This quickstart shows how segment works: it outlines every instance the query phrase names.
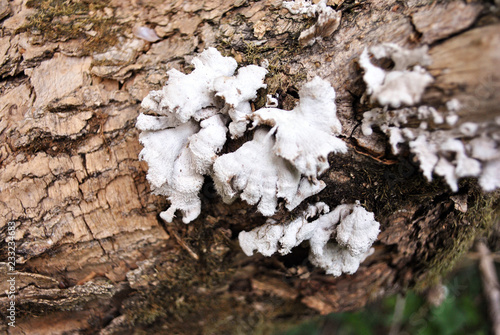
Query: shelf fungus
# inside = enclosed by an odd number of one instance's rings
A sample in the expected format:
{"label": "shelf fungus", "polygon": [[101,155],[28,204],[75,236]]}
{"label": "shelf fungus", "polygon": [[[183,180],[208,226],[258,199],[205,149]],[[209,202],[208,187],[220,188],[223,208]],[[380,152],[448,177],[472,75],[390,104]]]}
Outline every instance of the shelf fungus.
{"label": "shelf fungus", "polygon": [[357,271],[360,264],[373,252],[372,245],[379,233],[379,224],[374,218],[373,213],[367,211],[358,204],[340,205],[330,212],[326,204],[320,202],[310,206],[300,217],[291,222],[283,224],[277,224],[271,219],[265,224],[248,232],[243,231],[239,235],[239,243],[246,255],[250,256],[256,251],[268,257],[279,251],[282,256],[290,253],[294,247],[298,246],[305,241],[309,242],[310,250],[309,259],[312,264],[325,270],[327,274],[339,276],[343,273],[351,274]]}
{"label": "shelf fungus", "polygon": [[215,115],[201,122],[199,126],[195,121],[189,121],[173,128],[157,129],[163,126],[160,119],[153,116],[143,115],[141,119],[146,121],[153,127],[145,127],[144,122],[136,125],[142,132],[139,139],[144,148],[140,154],[140,159],[145,160],[149,166],[147,178],[153,189],[154,193],[167,196],[171,204],[170,208],[159,215],[167,222],[171,222],[177,209],[183,213],[183,221],[187,223],[195,219],[200,214],[201,204],[198,194],[203,185],[204,175],[210,168],[217,153],[222,147],[226,140],[226,128],[223,115]]}
{"label": "shelf fungus", "polygon": [[185,74],[175,69],[171,69],[168,73],[169,78],[162,90],[150,92],[146,98],[142,101],[142,107],[152,111],[161,115],[174,115],[180,122],[184,123],[188,121],[192,118],[203,118],[204,108],[217,107],[221,107],[215,99],[215,92],[213,86],[214,80],[223,76],[232,76],[237,67],[237,63],[232,57],[223,57],[215,48],[208,48],[192,61],[195,68],[190,74]]}
{"label": "shelf fungus", "polygon": [[[477,177],[482,188],[486,191],[492,191],[500,187],[500,179],[494,169],[498,168],[500,160],[500,124],[487,122],[474,123],[470,122],[464,122],[457,126],[453,126],[461,119],[452,110],[438,111],[429,105],[392,110],[376,108],[363,114],[362,128],[364,136],[371,136],[373,127],[377,127],[388,136],[393,154],[399,154],[401,146],[406,144],[407,148],[415,157],[423,174],[428,181],[432,181],[434,176],[442,176],[453,192],[459,191],[458,182],[460,178],[469,177]],[[427,124],[444,125],[446,120],[454,119],[452,123],[448,121],[444,128],[428,129]]]}
{"label": "shelf fungus", "polygon": [[[371,101],[377,101],[380,105],[387,106],[389,105],[395,108],[405,105],[411,106],[419,102],[426,87],[433,82],[433,77],[422,67],[430,64],[430,58],[427,54],[427,46],[412,50],[408,50],[391,43],[374,46],[370,48],[365,48],[359,59],[359,63],[365,72],[363,78],[367,86],[367,94],[371,96]],[[391,59],[394,63],[394,68],[391,70],[385,70],[373,64],[370,59],[370,54],[377,60],[385,58]]]}
{"label": "shelf fungus", "polygon": [[311,1],[305,0],[297,0],[293,1],[284,1],[281,5],[293,14],[299,14],[306,15],[310,17],[313,17],[317,15],[317,20],[315,24],[302,32],[299,37],[299,44],[302,46],[311,46],[317,42],[332,35],[339,27],[341,20],[341,12],[333,10],[332,8],[327,6],[327,0],[320,0],[317,4],[313,4]]}
{"label": "shelf fungus", "polygon": [[[263,80],[267,70],[254,66],[240,68],[238,76],[232,77],[237,67],[236,61],[232,58],[223,56],[215,49],[209,48],[193,60],[194,70],[189,74],[184,74],[176,70],[170,70],[168,82],[162,90],[150,92],[141,105],[153,115],[140,114],[135,127],[142,131],[139,139],[144,147],[140,154],[140,158],[148,163],[149,168],[147,178],[156,194],[165,195],[172,205],[159,216],[171,223],[178,209],[183,215],[183,220],[186,224],[199,216],[201,208],[201,201],[198,194],[203,185],[204,175],[210,175],[213,163],[226,141],[227,125],[231,117],[235,117],[232,122],[241,123],[243,118],[236,112],[227,114],[230,109],[249,108],[249,101],[255,97],[257,88],[264,87]],[[236,95],[231,89],[241,93]],[[246,128],[246,120],[241,128]]]}
{"label": "shelf fungus", "polygon": [[216,189],[225,203],[231,203],[238,197],[252,205],[256,205],[259,212],[267,217],[274,214],[278,205],[278,198],[285,199],[287,209],[292,210],[306,198],[321,191],[325,186],[324,182],[320,181],[313,183],[301,176],[300,172],[287,161],[274,153],[273,149],[275,141],[267,130],[259,129],[255,132],[253,140],[245,143],[235,152],[223,155],[217,159],[214,165],[213,177]]}
{"label": "shelf fungus", "polygon": [[316,76],[312,81],[305,84],[299,92],[300,102],[291,112],[275,108],[263,108],[256,111],[248,117],[253,120],[253,126],[264,125],[272,127],[269,131],[261,129],[257,130],[252,141],[246,143],[236,151],[218,158],[214,166],[214,180],[216,188],[226,202],[232,202],[238,195],[250,204],[258,204],[257,209],[264,215],[269,216],[275,213],[279,198],[284,199],[286,208],[292,210],[306,198],[319,192],[326,186],[316,178],[329,167],[328,160],[328,153],[346,153],[347,145],[335,135],[341,131],[341,125],[336,116],[335,92],[329,83]]}
{"label": "shelf fungus", "polygon": [[[328,157],[329,153],[345,153],[348,146],[337,136],[341,131],[341,125],[336,115],[335,91],[328,82],[318,77],[303,85],[299,92],[299,103],[290,111],[273,108],[263,108],[253,112],[249,102],[256,98],[258,90],[266,87],[264,80],[267,70],[255,65],[243,67],[234,75],[237,66],[234,60],[220,55],[215,49],[208,49],[192,61],[196,69],[187,75],[175,70],[170,70],[167,84],[161,91],[153,91],[143,100],[142,107],[148,110],[148,114],[140,113],[135,126],[141,131],[139,139],[144,147],[139,156],[149,164],[147,178],[156,194],[165,195],[170,202],[170,207],[159,215],[167,222],[171,222],[177,211],[181,211],[185,224],[197,218],[201,209],[200,191],[206,175],[212,177],[217,191],[227,204],[239,198],[255,206],[262,215],[269,216],[275,214],[281,202],[288,211],[294,209],[307,198],[320,192],[327,185],[317,178],[329,168]],[[276,225],[269,223],[251,232],[240,234],[240,242],[245,253],[250,254],[256,249],[269,256],[280,248],[280,253],[287,253],[302,241],[309,240],[311,248],[310,261],[331,274],[352,273],[356,271],[360,263],[370,252],[370,248],[380,229],[373,216],[358,205],[340,205],[332,213],[324,203],[318,203],[307,210],[302,217],[289,224]],[[236,151],[220,155],[229,133],[233,138],[242,137],[251,121],[255,130],[253,139],[244,143]],[[307,220],[322,213],[328,213],[311,222]],[[334,237],[336,242],[328,241]]]}
{"label": "shelf fungus", "polygon": [[[300,101],[294,110],[286,111],[275,108],[264,108],[252,113],[250,101],[256,98],[258,90],[266,87],[264,80],[267,70],[261,66],[251,65],[240,68],[235,76],[237,65],[234,59],[222,56],[216,49],[209,48],[192,60],[195,68],[190,74],[184,74],[176,70],[170,70],[166,86],[161,90],[150,92],[141,104],[151,115],[140,113],[135,126],[141,131],[140,140],[144,147],[139,156],[149,164],[147,178],[156,194],[165,195],[172,205],[159,216],[171,223],[178,209],[182,213],[184,222],[188,223],[199,216],[201,208],[201,201],[198,195],[207,174],[213,178],[217,191],[225,202],[230,203],[238,197],[257,207],[264,216],[271,216],[276,212],[281,198],[287,210],[292,210],[308,197],[320,192],[326,184],[316,178],[329,167],[328,153],[343,153],[347,151],[347,145],[336,136],[341,130],[341,125],[336,116],[335,92],[329,83],[317,77],[303,86],[299,93]],[[264,126],[255,131],[253,140],[245,143],[234,152],[218,156],[225,143],[228,131],[233,138],[241,137],[245,132],[250,121],[256,126]]]}
{"label": "shelf fungus", "polygon": [[[477,177],[483,190],[492,191],[500,187],[498,169],[500,165],[500,120],[477,122],[465,122],[456,112],[463,107],[457,99],[448,100],[445,108],[437,109],[431,106],[418,105],[426,86],[433,81],[432,77],[417,64],[425,65],[430,63],[426,47],[412,50],[406,50],[393,44],[384,44],[365,49],[360,58],[360,64],[365,70],[364,79],[367,85],[367,93],[383,107],[373,109],[364,113],[361,128],[364,136],[371,136],[374,125],[388,136],[393,154],[398,154],[403,144],[413,154],[427,180],[432,181],[434,176],[442,176],[453,192],[457,192],[459,188],[458,182],[461,177]],[[372,64],[369,57],[369,52],[375,59],[390,58],[394,63],[394,70],[386,71]],[[403,108],[397,108],[402,104],[409,105]],[[407,70],[413,66],[413,70]]]}
{"label": "shelf fungus", "polygon": [[273,148],[274,153],[290,162],[302,174],[314,180],[319,175],[329,168],[328,159],[328,153],[347,153],[347,146],[343,141],[335,136],[341,132],[341,125],[336,116],[335,92],[329,83],[316,76],[312,81],[305,84],[299,92],[300,102],[291,112],[275,108],[262,108],[251,115],[255,125],[267,125],[273,127],[272,132],[275,132],[276,143]]}
{"label": "shelf fungus", "polygon": [[267,72],[265,68],[254,65],[249,65],[238,70],[237,76],[233,77],[223,77],[217,78],[214,83],[214,87],[217,92],[216,96],[223,98],[228,106],[228,113],[232,120],[229,126],[229,131],[233,138],[237,138],[242,136],[246,130],[248,122],[247,115],[251,114],[252,110],[249,102],[257,97],[257,90],[266,87],[263,81]]}

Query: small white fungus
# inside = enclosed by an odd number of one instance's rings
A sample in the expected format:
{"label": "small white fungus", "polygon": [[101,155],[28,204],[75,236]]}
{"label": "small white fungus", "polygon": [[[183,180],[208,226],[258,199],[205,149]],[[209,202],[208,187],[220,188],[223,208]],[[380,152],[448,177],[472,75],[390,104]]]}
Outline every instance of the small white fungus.
{"label": "small white fungus", "polygon": [[[404,104],[410,106],[419,102],[426,87],[433,82],[432,76],[427,71],[417,64],[423,65],[427,65],[430,61],[427,55],[427,47],[411,50],[404,49],[394,44],[382,44],[364,50],[360,57],[359,63],[365,72],[363,78],[367,86],[367,94],[371,95],[372,101],[376,101],[383,106],[391,106],[397,108]],[[388,57],[392,59],[395,65],[393,70],[387,71],[372,64],[370,57],[370,53],[377,59]],[[412,65],[413,69],[409,69]]]}
{"label": "small white fungus", "polygon": [[303,31],[301,33],[299,37],[299,44],[302,46],[312,46],[314,43],[330,36],[338,29],[341,21],[341,12],[333,10],[332,8],[327,6],[327,0],[320,0],[317,4],[313,4],[311,1],[303,0],[297,0],[293,1],[284,1],[282,4],[283,7],[289,10],[289,12],[296,15],[300,14],[309,16],[310,17],[318,16],[317,21],[314,25]]}
{"label": "small white fungus", "polygon": [[264,108],[253,113],[251,117],[254,121],[254,125],[264,124],[275,128],[276,143],[272,149],[277,155],[284,158],[294,165],[302,174],[308,177],[315,178],[329,168],[328,159],[328,154],[332,152],[337,153],[344,153],[348,150],[346,144],[336,136],[341,130],[341,125],[336,116],[335,92],[329,83],[316,76],[312,81],[305,84],[299,92],[300,102],[291,112],[274,108]]}
{"label": "small white fungus", "polygon": [[[289,223],[277,224],[271,219],[264,225],[247,232],[243,231],[239,235],[240,246],[246,255],[251,256],[255,250],[267,257],[277,252],[283,255],[290,253],[292,249],[305,241],[309,241],[310,249],[309,260],[315,265],[324,269],[327,273],[338,277],[343,273],[351,274],[357,271],[361,262],[371,253],[371,247],[379,232],[379,223],[374,219],[374,215],[363,208],[358,204],[346,205],[340,205],[330,212],[328,207],[323,203],[319,203],[310,207],[298,218]],[[307,220],[319,214],[323,214],[313,221]]]}

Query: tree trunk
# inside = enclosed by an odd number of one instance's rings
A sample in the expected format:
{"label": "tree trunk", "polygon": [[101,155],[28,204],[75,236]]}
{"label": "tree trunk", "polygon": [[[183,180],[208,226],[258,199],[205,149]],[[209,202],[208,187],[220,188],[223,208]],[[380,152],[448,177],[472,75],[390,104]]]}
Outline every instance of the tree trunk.
{"label": "tree trunk", "polygon": [[[428,183],[409,155],[392,156],[383,133],[375,134],[376,142],[359,131],[361,115],[370,108],[361,100],[365,87],[357,60],[365,47],[388,41],[411,48],[429,43],[433,62],[429,69],[436,80],[426,92],[423,100],[439,109],[454,97],[468,102],[462,120],[492,121],[499,116],[500,66],[500,30],[498,8],[486,1],[451,2],[407,1],[329,1],[329,5],[343,13],[339,30],[309,48],[298,45],[299,33],[314,23],[314,19],[291,14],[277,1],[168,1],[150,0],[124,1],[0,0],[1,35],[0,40],[0,170],[0,266],[0,305],[9,307],[9,278],[15,277],[15,328],[8,325],[6,308],[1,308],[3,330],[12,333],[85,333],[122,334],[137,329],[173,334],[221,334],[248,333],[272,324],[296,322],[309,315],[360,308],[368,301],[415,286],[423,290],[433,286],[480,234],[489,229],[498,213],[498,193],[483,194],[473,179],[462,180],[457,195],[440,179]],[[349,154],[330,156],[330,170],[322,176],[328,187],[308,202],[323,201],[332,206],[359,200],[381,222],[381,231],[373,253],[355,274],[331,277],[307,262],[307,248],[298,247],[290,256],[244,256],[237,243],[238,232],[262,225],[266,219],[245,203],[224,204],[213,192],[208,179],[202,191],[202,215],[187,226],[178,219],[167,225],[158,216],[168,206],[165,198],[152,195],[145,177],[148,165],[137,160],[141,147],[134,124],[140,110],[140,103],[150,90],[162,88],[169,68],[189,71],[192,57],[210,45],[235,58],[242,65],[270,61],[267,94],[279,93],[281,106],[290,110],[297,101],[297,89],[308,79],[319,76],[331,82],[337,93],[337,112],[343,126],[342,138],[349,144]],[[154,28],[161,40],[151,43],[134,36],[142,25]],[[282,223],[303,211],[305,204],[291,213],[281,210],[274,218]],[[16,266],[9,259],[8,237],[14,231]],[[263,91],[255,105],[262,105]]]}

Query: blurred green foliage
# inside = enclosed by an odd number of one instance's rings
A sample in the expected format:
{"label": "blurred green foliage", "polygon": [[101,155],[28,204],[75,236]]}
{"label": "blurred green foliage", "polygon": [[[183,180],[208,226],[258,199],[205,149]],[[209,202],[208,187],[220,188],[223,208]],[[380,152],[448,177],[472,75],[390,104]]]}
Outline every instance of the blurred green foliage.
{"label": "blurred green foliage", "polygon": [[[392,326],[393,334],[410,335],[424,335],[489,334],[489,324],[485,300],[482,295],[481,279],[476,263],[462,267],[451,276],[446,284],[447,292],[445,300],[438,306],[432,306],[425,297],[420,296],[413,291],[408,291],[406,296],[390,296],[374,303],[357,312],[332,314],[312,320],[284,332],[276,333],[282,335],[327,335],[331,334],[340,335],[367,335],[390,334]],[[399,300],[399,308],[405,307],[399,315],[399,322],[394,325],[395,310]]]}

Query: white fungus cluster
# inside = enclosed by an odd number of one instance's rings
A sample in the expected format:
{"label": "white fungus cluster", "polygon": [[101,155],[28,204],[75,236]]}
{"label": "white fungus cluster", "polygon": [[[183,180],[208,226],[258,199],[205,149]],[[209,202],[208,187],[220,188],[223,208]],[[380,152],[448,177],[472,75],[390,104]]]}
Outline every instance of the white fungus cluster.
{"label": "white fungus cluster", "polygon": [[339,10],[338,12],[327,6],[327,0],[320,0],[317,4],[313,4],[310,0],[297,0],[293,1],[283,1],[282,6],[290,11],[290,13],[297,15],[305,15],[309,17],[317,16],[317,21],[314,25],[303,31],[301,33],[299,37],[299,44],[302,46],[310,46],[319,41],[332,35],[339,27],[341,20],[341,13]]}
{"label": "white fungus cluster", "polygon": [[492,191],[500,187],[500,137],[500,119],[494,124],[465,122],[454,128],[447,130],[439,130],[431,131],[419,129],[404,131],[404,138],[408,143],[411,152],[415,154],[425,177],[431,182],[433,175],[442,176],[454,192],[458,191],[458,180],[463,177],[477,177],[483,190]]}
{"label": "white fungus cluster", "polygon": [[[420,65],[429,64],[430,60],[426,53],[427,47],[411,50],[406,50],[392,44],[385,44],[365,49],[359,61],[365,71],[364,78],[370,98],[383,106],[364,113],[361,129],[364,135],[368,136],[372,134],[372,127],[376,126],[388,136],[393,154],[399,153],[399,145],[407,143],[410,151],[414,154],[424,175],[431,182],[433,175],[442,176],[454,192],[458,191],[458,180],[463,177],[478,177],[481,187],[487,192],[500,187],[500,119],[495,124],[466,122],[459,124],[459,118],[456,113],[461,107],[456,98],[448,102],[446,111],[441,112],[429,106],[408,107],[390,110],[390,106],[397,108],[403,104],[409,106],[418,104],[426,86],[434,80]],[[386,71],[373,65],[369,58],[369,52],[377,59],[388,57],[394,61],[393,71]],[[417,122],[418,127],[408,125],[412,122]],[[431,124],[437,129],[429,130]],[[408,70],[409,66],[414,66],[412,70]]]}
{"label": "white fungus cluster", "polygon": [[[233,136],[237,136],[238,124],[248,122],[240,115],[251,112],[249,101],[256,97],[257,88],[266,87],[262,82],[268,70],[253,65],[240,69],[238,76],[232,77],[237,67],[236,61],[232,58],[222,56],[216,49],[210,48],[192,60],[195,67],[192,73],[186,75],[174,69],[170,70],[168,82],[162,90],[150,92],[141,105],[159,116],[140,114],[136,126],[141,131],[140,140],[144,147],[140,154],[140,158],[146,161],[149,166],[147,177],[155,193],[167,196],[171,204],[170,208],[160,214],[164,220],[171,222],[177,209],[183,213],[183,221],[187,223],[199,216],[201,204],[198,194],[203,184],[204,176],[211,173],[212,166],[226,140],[228,116],[231,120],[229,128]],[[235,82],[232,88],[238,92],[225,88],[227,77],[238,78],[243,72],[246,82]],[[254,90],[250,95],[246,90],[239,90],[242,85]],[[223,103],[226,96],[230,103]]]}
{"label": "white fungus cluster", "polygon": [[[257,97],[257,90],[267,86],[263,83],[267,70],[255,65],[240,68],[235,76],[237,65],[234,59],[223,56],[211,47],[192,60],[195,68],[189,75],[170,69],[168,82],[162,90],[150,92],[141,104],[149,114],[140,113],[135,126],[142,131],[139,138],[144,147],[139,156],[149,164],[147,178],[156,194],[165,195],[170,202],[170,207],[159,215],[170,223],[179,209],[186,224],[200,215],[201,205],[199,192],[207,175],[213,178],[216,189],[226,204],[240,197],[266,216],[274,215],[281,200],[290,211],[308,197],[320,192],[326,184],[317,178],[329,168],[328,157],[329,153],[346,153],[347,145],[336,136],[342,129],[336,115],[335,92],[328,82],[317,77],[304,85],[299,92],[300,101],[292,111],[268,107],[276,103],[253,112],[249,101]],[[307,240],[311,247],[310,261],[330,274],[353,273],[370,253],[370,249],[379,232],[379,226],[373,215],[358,205],[341,205],[331,212],[324,203],[317,203],[306,211],[302,217],[288,224],[273,224],[273,220],[250,232],[242,232],[239,237],[243,251],[249,255],[256,249],[268,257],[279,249],[282,254],[289,253],[293,247]],[[250,121],[255,131],[252,140],[245,143],[234,152],[219,155],[229,133],[234,139],[243,136]]]}
{"label": "white fungus cluster", "polygon": [[275,108],[263,108],[249,115],[253,122],[254,127],[258,125],[272,126],[271,130],[259,129],[255,132],[253,140],[246,143],[236,151],[222,156],[215,161],[213,178],[217,190],[225,202],[231,203],[237,196],[251,204],[258,204],[257,209],[264,215],[269,216],[275,213],[279,198],[284,199],[287,209],[291,210],[301,203],[304,199],[321,191],[326,186],[316,178],[329,167],[328,160],[328,153],[343,153],[347,151],[346,144],[335,136],[342,128],[336,116],[335,92],[328,82],[317,77],[305,84],[299,92],[300,102],[291,112]]}
{"label": "white fungus cluster", "polygon": [[328,273],[338,277],[343,273],[351,274],[356,272],[361,262],[373,252],[371,247],[379,232],[379,224],[374,218],[373,213],[367,211],[358,204],[340,205],[331,212],[326,204],[321,202],[310,206],[300,217],[291,222],[283,224],[277,224],[271,219],[266,224],[247,232],[243,231],[239,235],[240,246],[249,257],[256,250],[265,256],[270,256],[278,251],[282,256],[290,253],[292,249],[305,241],[309,241],[310,249],[309,259],[313,265],[320,267]]}
{"label": "white fungus cluster", "polygon": [[[371,100],[385,106],[389,105],[396,108],[405,105],[411,106],[419,102],[424,91],[427,85],[433,82],[432,76],[422,67],[430,63],[430,59],[427,55],[427,46],[412,50],[404,49],[394,44],[388,43],[371,47],[364,50],[359,59],[359,63],[365,72],[363,78],[367,86],[367,94],[371,96]],[[371,63],[370,54],[376,59],[390,58],[394,63],[394,68],[389,72]]]}
{"label": "white fungus cluster", "polygon": [[[266,86],[263,82],[267,70],[259,66],[251,65],[239,69],[235,76],[237,64],[233,58],[223,56],[215,49],[209,48],[192,60],[195,68],[189,75],[170,69],[168,82],[162,90],[150,92],[141,106],[157,115],[140,114],[136,126],[141,131],[140,140],[144,147],[139,156],[149,164],[147,178],[156,194],[166,195],[171,205],[160,217],[170,223],[179,209],[186,224],[200,215],[201,201],[198,195],[207,174],[213,178],[216,189],[226,203],[230,203],[239,197],[252,205],[257,205],[257,210],[267,217],[276,212],[280,198],[290,211],[301,203],[304,199],[321,191],[326,185],[316,178],[328,168],[328,153],[342,153],[347,151],[346,144],[335,136],[342,128],[336,116],[335,93],[329,82],[316,77],[299,91],[300,102],[293,111],[286,111],[275,108],[265,108],[252,112],[250,101],[256,98],[258,89]],[[218,154],[226,142],[227,132],[234,138],[241,137],[252,120],[254,126],[267,125],[256,130],[252,141],[245,143],[234,152],[222,155]]]}

